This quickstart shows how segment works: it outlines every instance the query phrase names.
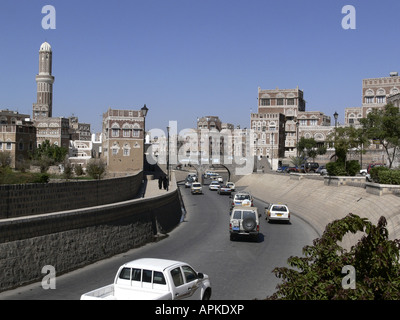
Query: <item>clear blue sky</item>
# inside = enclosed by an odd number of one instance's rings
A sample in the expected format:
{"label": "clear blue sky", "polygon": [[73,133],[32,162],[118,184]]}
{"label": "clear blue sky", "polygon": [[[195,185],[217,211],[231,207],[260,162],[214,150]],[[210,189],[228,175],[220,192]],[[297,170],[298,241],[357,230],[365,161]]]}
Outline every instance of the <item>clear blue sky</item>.
{"label": "clear blue sky", "polygon": [[[341,1],[301,0],[272,1],[268,0],[119,0],[115,1],[71,0],[1,0],[0,5],[0,109],[7,108],[31,115],[36,96],[35,76],[38,72],[38,51],[42,42],[49,41],[53,50],[54,99],[53,116],[78,116],[80,122],[91,123],[93,131],[101,131],[101,116],[109,107],[120,109],[140,109],[145,103],[149,109],[146,128],[165,128],[170,120],[177,120],[179,130],[196,126],[197,116],[218,115],[222,121],[249,127],[251,110],[257,112],[257,88],[267,89],[300,87],[304,92],[307,110],[317,110],[331,116],[336,110],[339,114],[339,121],[343,121],[344,108],[361,106],[362,79],[386,76],[392,71],[400,71],[399,41],[400,23],[400,0]],[[42,7],[49,4],[56,8],[56,30],[42,29]],[[342,29],[342,8],[346,5],[353,5],[356,10],[356,30]]]}

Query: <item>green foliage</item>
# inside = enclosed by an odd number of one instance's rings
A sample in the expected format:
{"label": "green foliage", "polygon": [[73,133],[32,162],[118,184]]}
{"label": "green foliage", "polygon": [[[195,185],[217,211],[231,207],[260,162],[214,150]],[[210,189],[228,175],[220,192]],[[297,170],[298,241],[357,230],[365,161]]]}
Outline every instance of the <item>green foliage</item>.
{"label": "green foliage", "polygon": [[11,168],[7,167],[5,168],[0,168],[0,184],[15,184],[38,183],[48,183],[49,181],[49,176],[48,174],[38,173],[30,173],[14,171]]}
{"label": "green foliage", "polygon": [[65,158],[68,153],[68,149],[64,147],[60,147],[54,144],[51,145],[49,141],[45,140],[35,151],[32,156],[32,160],[38,165],[39,165],[42,173],[48,170],[49,166],[63,162]]}
{"label": "green foliage", "polygon": [[354,176],[360,171],[361,167],[358,161],[356,160],[349,160],[351,161],[346,161],[346,164],[341,161],[331,162],[326,164],[326,168],[328,172],[328,175],[333,176]]}
{"label": "green foliage", "polygon": [[87,165],[86,169],[89,176],[90,176],[94,179],[101,179],[104,174],[105,174],[106,170],[106,166],[104,162],[99,159],[91,159]]}
{"label": "green foliage", "polygon": [[400,170],[396,169],[397,170],[390,169],[386,167],[380,166],[382,167],[375,167],[371,168],[370,173],[371,178],[374,182],[382,184],[385,184],[400,185]]}
{"label": "green foliage", "polygon": [[64,168],[63,175],[64,179],[68,180],[69,179],[73,176],[73,169],[70,163],[68,162],[70,161],[64,161]]}
{"label": "green foliage", "polygon": [[300,153],[302,159],[303,158],[310,158],[314,159],[318,155],[322,155],[326,153],[326,147],[318,147],[317,141],[313,138],[307,138],[301,137],[300,141],[298,142],[297,147]]}
{"label": "green foliage", "polygon": [[298,157],[290,156],[291,161],[294,166],[299,168],[301,165],[305,163],[305,161],[302,157]]}
{"label": "green foliage", "polygon": [[343,176],[347,175],[347,173],[344,164],[341,162],[331,162],[326,164],[326,168],[328,172],[328,175],[333,176]]}
{"label": "green foliage", "polygon": [[381,184],[385,184],[400,185],[400,170],[393,170],[389,169],[389,170],[379,172],[379,180]]}
{"label": "green foliage", "polygon": [[368,114],[366,118],[359,119],[368,138],[379,142],[383,147],[386,152],[389,163],[389,168],[391,168],[400,146],[400,112],[399,108],[388,103],[383,109],[374,109]]}
{"label": "green foliage", "polygon": [[351,160],[346,162],[346,171],[349,176],[356,176],[356,174],[360,172],[361,167],[358,161],[356,160]]}
{"label": "green foliage", "polygon": [[50,176],[46,173],[37,173],[30,176],[32,177],[30,182],[25,182],[28,183],[48,183],[50,178]]}
{"label": "green foliage", "polygon": [[11,154],[9,151],[4,151],[6,152],[0,152],[0,167],[2,168],[9,167],[12,161]]}
{"label": "green foliage", "polygon": [[380,173],[384,171],[389,171],[390,169],[386,167],[382,166],[375,166],[377,167],[372,167],[369,172],[370,175],[372,180],[377,183],[381,183],[380,180]]}
{"label": "green foliage", "polygon": [[334,130],[327,138],[327,143],[334,145],[335,150],[335,154],[337,157],[337,161],[345,164],[347,159],[347,154],[350,149],[354,149],[356,153],[365,153],[365,147],[369,146],[369,141],[366,133],[364,129],[362,128],[357,129],[351,126],[349,127],[339,127]]}
{"label": "green foliage", "polygon": [[[353,214],[350,214],[344,218],[328,224],[321,238],[315,239],[312,246],[303,247],[303,257],[292,256],[288,259],[288,263],[291,268],[283,267],[274,268],[273,272],[278,278],[282,279],[282,283],[278,284],[276,293],[266,299],[301,300],[330,300],[343,299],[362,300],[373,299],[377,300],[400,299],[400,240],[388,240],[389,236],[386,227],[386,219],[382,216],[376,226],[366,219]],[[344,289],[341,282],[345,276],[342,272],[342,268],[349,265],[354,267],[356,272],[355,289]],[[338,244],[347,233],[355,233],[363,231],[363,237],[350,250],[346,250]]]}
{"label": "green foliage", "polygon": [[74,167],[74,171],[76,176],[80,176],[84,175],[84,171],[81,165],[77,165]]}

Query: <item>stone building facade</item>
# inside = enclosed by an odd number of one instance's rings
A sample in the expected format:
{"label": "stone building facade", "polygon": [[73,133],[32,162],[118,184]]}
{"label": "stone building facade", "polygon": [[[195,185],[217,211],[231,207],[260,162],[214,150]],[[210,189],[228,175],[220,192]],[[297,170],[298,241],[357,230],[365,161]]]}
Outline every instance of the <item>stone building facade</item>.
{"label": "stone building facade", "polygon": [[273,162],[278,162],[279,158],[283,158],[285,155],[286,146],[285,142],[286,124],[286,119],[283,113],[275,112],[265,112],[261,113],[251,113],[251,128],[253,131],[253,135],[252,140],[254,144],[254,155],[261,157],[265,156]]}
{"label": "stone building facade", "polygon": [[37,129],[37,137],[36,141],[38,146],[46,140],[60,147],[70,148],[70,141],[91,141],[90,124],[79,123],[78,118],[74,116],[69,118],[59,117],[53,117],[53,86],[55,78],[52,74],[52,49],[49,43],[45,42],[40,46],[39,53],[39,72],[36,76],[37,90],[37,102],[33,104],[32,115],[34,125]]}
{"label": "stone building facade", "polygon": [[141,110],[127,110],[113,109],[109,108],[103,115],[102,136],[102,159],[107,163],[107,169],[109,173],[132,173],[143,169],[144,157],[144,140],[145,118]]}
{"label": "stone building facade", "polygon": [[11,157],[11,167],[18,167],[26,159],[28,159],[30,153],[33,153],[36,147],[36,129],[28,115],[19,113],[15,111],[5,110],[0,110],[0,152],[9,152]]}
{"label": "stone building facade", "polygon": [[[360,107],[351,107],[345,108],[345,126],[351,126],[360,127],[360,118],[366,118],[371,111],[375,109],[381,109],[390,102],[396,106],[400,106],[399,98],[400,94],[400,77],[397,72],[391,72],[389,76],[385,77],[362,79],[362,103]],[[386,153],[380,144],[376,144],[372,142],[366,152],[366,154],[361,157],[357,155],[362,160],[361,167],[366,167],[370,163],[386,163]]]}
{"label": "stone building facade", "polygon": [[382,109],[388,102],[396,100],[390,97],[400,95],[400,77],[397,72],[393,72],[387,77],[374,78],[362,79],[362,105],[359,107],[353,107],[345,108],[345,125],[359,125],[359,119],[367,117],[368,113],[375,109]]}
{"label": "stone building facade", "polygon": [[50,44],[45,42],[40,46],[39,53],[39,72],[36,76],[37,90],[37,102],[33,104],[33,119],[35,120],[44,117],[52,117],[53,97],[53,89],[54,77],[52,74],[52,50]]}
{"label": "stone building facade", "polygon": [[37,129],[37,146],[41,145],[44,141],[48,140],[52,146],[52,144],[62,147],[68,148],[70,139],[69,126],[69,121],[67,118],[59,117],[42,117],[42,118],[34,120],[34,124]]}
{"label": "stone building facade", "polygon": [[[327,136],[333,129],[331,125],[331,118],[320,111],[306,111],[306,103],[304,99],[303,91],[298,88],[292,89],[271,89],[265,90],[258,87],[258,113],[251,113],[251,127],[254,131],[254,142],[256,146],[255,151],[259,156],[266,156],[272,160],[272,168],[275,170],[280,162],[290,162],[289,157],[297,155],[296,145],[301,137],[313,138],[322,145],[324,144]],[[275,131],[278,135],[272,135]]]}

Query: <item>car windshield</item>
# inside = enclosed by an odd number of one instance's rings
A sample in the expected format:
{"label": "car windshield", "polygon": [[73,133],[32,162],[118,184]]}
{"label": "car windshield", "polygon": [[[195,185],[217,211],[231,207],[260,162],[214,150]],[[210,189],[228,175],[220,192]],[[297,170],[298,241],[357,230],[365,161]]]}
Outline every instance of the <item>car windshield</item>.
{"label": "car windshield", "polygon": [[250,196],[248,195],[242,195],[240,194],[235,196],[235,200],[250,200]]}
{"label": "car windshield", "polygon": [[200,183],[193,183],[192,186],[195,187],[200,187],[201,186]]}
{"label": "car windshield", "polygon": [[279,206],[277,205],[272,207],[272,211],[287,212],[287,207],[285,206]]}

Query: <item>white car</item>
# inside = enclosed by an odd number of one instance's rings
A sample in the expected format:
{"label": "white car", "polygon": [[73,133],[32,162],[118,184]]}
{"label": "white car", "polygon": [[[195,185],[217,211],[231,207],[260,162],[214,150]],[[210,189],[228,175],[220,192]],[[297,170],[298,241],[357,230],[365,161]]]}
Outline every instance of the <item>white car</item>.
{"label": "white car", "polygon": [[81,295],[81,300],[178,300],[182,299],[197,300],[209,300],[211,296],[211,284],[208,275],[195,271],[191,266],[183,262],[163,259],[145,258],[141,258],[127,263],[121,266],[118,270],[113,283],[88,292]]}
{"label": "white car", "polygon": [[250,202],[250,206],[253,206],[254,204],[252,195],[248,192],[243,191],[236,193],[232,196],[231,197],[232,200],[231,201],[230,206],[231,210],[234,206],[238,206],[242,205],[243,201],[249,200],[248,201]]}
{"label": "white car", "polygon": [[284,204],[278,204],[280,203],[276,204],[269,204],[269,206],[265,208],[265,210],[266,218],[269,222],[273,220],[277,220],[289,222],[290,220],[290,212],[288,206]]}
{"label": "white car", "polygon": [[185,188],[190,188],[193,182],[194,182],[193,179],[188,177],[187,179],[186,177],[185,184]]}
{"label": "white car", "polygon": [[191,186],[191,193],[194,194],[202,194],[202,187],[201,183],[197,182],[193,182]]}
{"label": "white car", "polygon": [[236,191],[235,190],[235,184],[232,182],[227,182],[226,185],[227,186],[231,189],[232,192]]}
{"label": "white car", "polygon": [[209,186],[209,190],[213,190],[216,191],[219,189],[220,185],[221,184],[217,181],[215,180],[211,182]]}

